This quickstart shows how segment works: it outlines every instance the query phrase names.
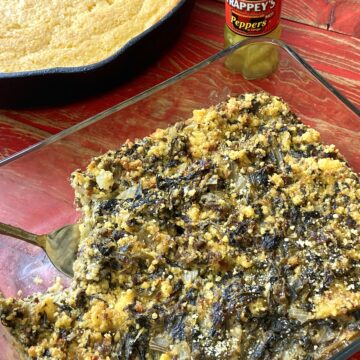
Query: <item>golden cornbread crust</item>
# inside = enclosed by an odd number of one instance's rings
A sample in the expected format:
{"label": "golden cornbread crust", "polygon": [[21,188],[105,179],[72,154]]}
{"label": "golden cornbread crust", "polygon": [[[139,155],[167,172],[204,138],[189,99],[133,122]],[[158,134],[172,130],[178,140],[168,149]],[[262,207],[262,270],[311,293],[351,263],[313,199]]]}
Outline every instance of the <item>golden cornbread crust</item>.
{"label": "golden cornbread crust", "polygon": [[181,0],[64,0],[60,1],[38,0],[15,1],[9,0],[0,0],[0,6],[2,10],[0,21],[1,36],[0,47],[0,72],[17,72],[59,67],[83,66],[98,62],[113,54],[130,40],[143,32],[157,22],[174,8]]}
{"label": "golden cornbread crust", "polygon": [[75,171],[71,177],[78,207],[83,213],[79,253],[74,268],[75,276],[70,288],[31,296],[25,299],[0,299],[1,319],[31,359],[153,359],[168,360],[183,359],[307,360],[325,359],[359,336],[360,279],[360,185],[359,180],[333,145],[322,145],[316,131],[302,124],[281,99],[263,92],[233,97],[209,109],[195,110],[192,118],[140,140],[126,142],[121,148],[93,159],[85,171]]}

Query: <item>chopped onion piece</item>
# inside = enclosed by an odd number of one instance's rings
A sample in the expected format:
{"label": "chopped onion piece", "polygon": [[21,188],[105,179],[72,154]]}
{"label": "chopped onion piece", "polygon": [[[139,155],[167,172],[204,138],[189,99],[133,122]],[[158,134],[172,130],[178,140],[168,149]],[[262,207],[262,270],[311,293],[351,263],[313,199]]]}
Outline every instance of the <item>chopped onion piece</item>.
{"label": "chopped onion piece", "polygon": [[185,270],[184,273],[184,278],[185,282],[190,283],[191,283],[196,279],[198,275],[198,271],[196,270],[191,271]]}
{"label": "chopped onion piece", "polygon": [[306,322],[307,321],[312,319],[312,317],[311,313],[309,313],[301,309],[293,307],[290,307],[289,312],[289,317],[299,321],[302,324]]}

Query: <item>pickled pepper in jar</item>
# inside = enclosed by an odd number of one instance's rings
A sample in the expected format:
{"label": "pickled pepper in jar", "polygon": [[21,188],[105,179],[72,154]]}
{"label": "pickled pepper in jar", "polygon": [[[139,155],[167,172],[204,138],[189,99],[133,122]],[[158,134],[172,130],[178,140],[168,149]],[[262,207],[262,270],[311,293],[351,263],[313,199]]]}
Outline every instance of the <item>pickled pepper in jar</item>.
{"label": "pickled pepper in jar", "polygon": [[[263,36],[276,39],[280,38],[281,32],[280,22],[281,6],[281,0],[225,0],[225,12],[226,22],[224,30],[225,47],[233,45],[247,38]],[[275,71],[277,67],[279,59],[279,55],[277,47],[271,44],[258,42],[259,43],[250,44],[240,48],[231,53],[227,58],[225,62],[226,66],[233,72],[240,73],[247,79],[257,79],[266,77]]]}

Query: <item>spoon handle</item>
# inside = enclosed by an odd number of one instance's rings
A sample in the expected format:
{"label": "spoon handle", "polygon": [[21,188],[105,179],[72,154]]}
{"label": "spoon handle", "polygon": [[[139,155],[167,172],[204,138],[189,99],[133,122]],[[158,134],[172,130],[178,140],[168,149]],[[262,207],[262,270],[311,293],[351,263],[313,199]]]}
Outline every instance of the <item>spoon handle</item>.
{"label": "spoon handle", "polygon": [[43,235],[38,235],[34,234],[22,229],[8,224],[2,223],[0,221],[0,234],[10,236],[27,242],[40,247],[43,248],[45,244],[45,236]]}

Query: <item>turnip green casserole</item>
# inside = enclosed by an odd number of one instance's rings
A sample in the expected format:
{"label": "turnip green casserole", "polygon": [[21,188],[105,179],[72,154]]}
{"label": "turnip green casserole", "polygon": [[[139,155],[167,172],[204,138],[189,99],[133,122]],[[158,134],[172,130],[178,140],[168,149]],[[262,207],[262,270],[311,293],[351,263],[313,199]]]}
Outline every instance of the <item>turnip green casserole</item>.
{"label": "turnip green casserole", "polygon": [[281,99],[263,93],[233,97],[209,109],[195,110],[192,118],[140,140],[126,142],[121,148],[93,159],[85,171],[75,171],[70,178],[76,194],[76,203],[83,215],[81,228],[82,236],[72,284],[68,289],[50,291],[23,299],[0,299],[1,320],[31,359],[138,359],[142,360],[239,359],[249,360],[266,359],[297,360],[325,359],[360,336],[360,251],[359,236],[360,214],[360,190],[359,179],[333,145],[321,145],[317,131],[302,124]]}

